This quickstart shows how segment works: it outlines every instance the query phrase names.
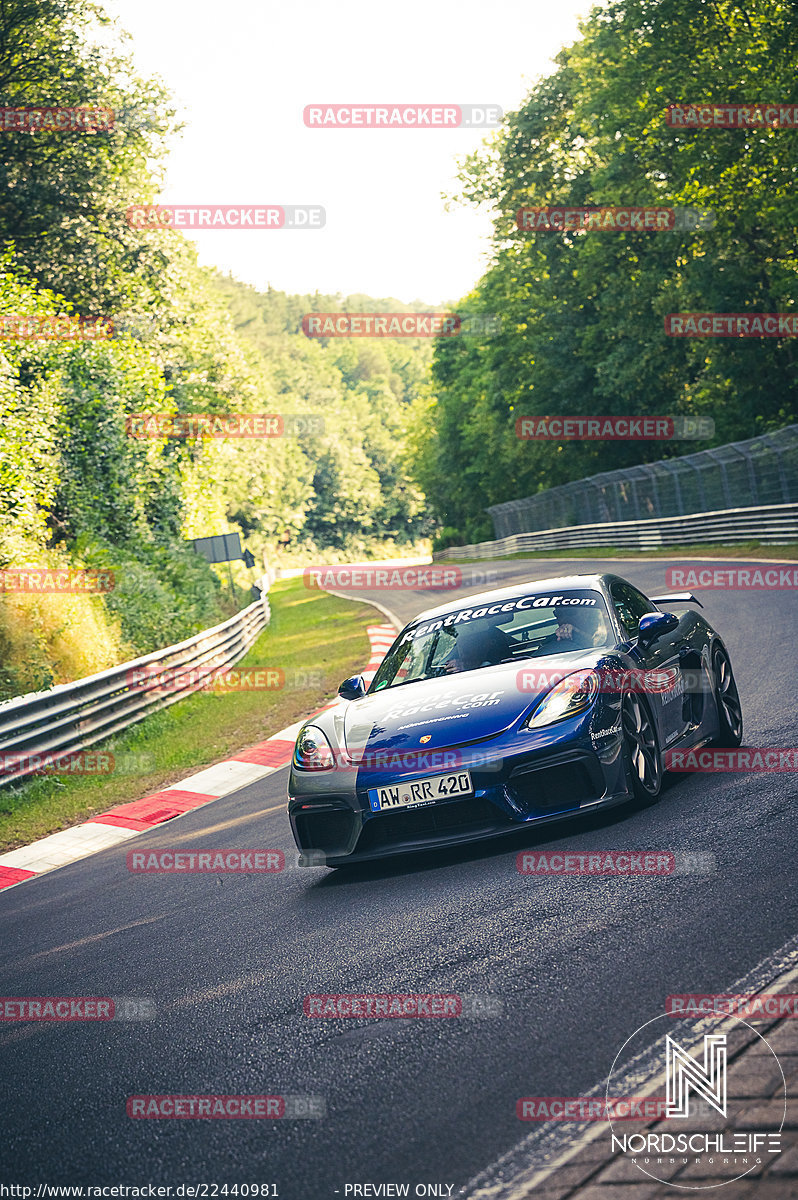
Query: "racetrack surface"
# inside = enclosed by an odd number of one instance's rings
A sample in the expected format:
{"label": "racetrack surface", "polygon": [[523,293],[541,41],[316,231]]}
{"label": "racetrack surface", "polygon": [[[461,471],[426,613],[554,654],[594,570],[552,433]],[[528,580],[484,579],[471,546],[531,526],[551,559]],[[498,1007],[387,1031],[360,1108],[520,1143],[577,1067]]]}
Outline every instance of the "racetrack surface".
{"label": "racetrack surface", "polygon": [[[134,875],[127,871],[123,845],[0,893],[0,992],[4,996],[150,996],[158,1007],[154,1020],[104,1023],[3,1023],[0,1027],[0,1074],[7,1085],[1,1111],[0,1176],[5,1183],[102,1184],[275,1183],[280,1197],[303,1200],[342,1195],[350,1183],[453,1184],[452,1194],[529,1132],[514,1113],[521,1096],[577,1096],[604,1080],[617,1050],[639,1025],[662,1012],[668,993],[721,992],[788,940],[798,929],[794,774],[670,775],[660,804],[644,811],[618,809],[455,851],[428,853],[344,872],[295,868],[278,875]],[[705,614],[729,646],[743,704],[746,746],[797,746],[795,710],[797,600],[793,592],[700,592]],[[137,838],[135,848],[294,848],[284,807],[287,769]],[[514,869],[517,850],[535,847],[562,850],[639,849],[714,853],[717,872],[657,878],[523,877]],[[130,1095],[255,1093],[323,1096],[328,1114],[320,1120],[130,1120],[124,1105]],[[437,992],[492,995],[504,1002],[501,1016],[427,1020],[309,1019],[302,1014],[305,994]],[[654,596],[665,591],[666,561],[552,561],[479,564],[497,577],[487,587],[572,572],[615,571]],[[374,594],[403,620],[452,596],[452,592]]]}

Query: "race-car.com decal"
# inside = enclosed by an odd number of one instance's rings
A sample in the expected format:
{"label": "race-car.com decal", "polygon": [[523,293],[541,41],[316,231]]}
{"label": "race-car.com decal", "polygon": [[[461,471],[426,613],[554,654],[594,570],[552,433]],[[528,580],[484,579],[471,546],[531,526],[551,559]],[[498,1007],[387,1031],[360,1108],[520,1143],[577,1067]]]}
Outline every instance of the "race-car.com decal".
{"label": "race-car.com decal", "polygon": [[454,706],[464,710],[493,706],[500,703],[500,699],[505,693],[503,689],[499,691],[478,693],[462,695],[445,695],[425,705],[421,704],[414,705],[410,704],[398,705],[385,714],[385,719],[391,719],[425,713]]}
{"label": "race-car.com decal", "polygon": [[494,616],[500,613],[508,613],[530,609],[568,605],[579,606],[596,606],[597,597],[586,597],[559,595],[533,597],[526,596],[500,604],[474,609],[462,609],[446,615],[434,621],[425,623],[407,631],[401,641],[400,646],[408,642],[440,629],[469,622],[489,615]]}

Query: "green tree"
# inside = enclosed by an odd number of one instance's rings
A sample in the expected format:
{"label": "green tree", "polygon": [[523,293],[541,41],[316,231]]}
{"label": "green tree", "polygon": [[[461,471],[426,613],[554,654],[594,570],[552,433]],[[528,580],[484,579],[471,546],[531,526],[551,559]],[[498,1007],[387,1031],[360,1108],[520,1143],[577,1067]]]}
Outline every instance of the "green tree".
{"label": "green tree", "polygon": [[[709,414],[716,422],[716,443],[755,435],[796,419],[796,356],[789,339],[683,340],[666,337],[663,320],[668,311],[786,311],[794,306],[798,215],[793,196],[798,150],[789,130],[674,130],[665,121],[667,104],[771,101],[792,95],[798,35],[793,6],[772,0],[695,5],[686,0],[612,0],[582,23],[580,40],[560,53],[554,73],[537,84],[488,149],[462,162],[460,200],[493,205],[496,210],[493,261],[465,305],[501,314],[504,332],[480,349],[441,342],[433,364],[433,403],[424,413],[430,429],[417,440],[416,473],[441,519],[472,537],[485,529],[484,508],[594,473],[697,448],[689,443],[524,443],[515,438],[514,422],[521,415],[576,414]],[[515,215],[519,207],[587,204],[689,207],[715,211],[716,227],[697,231],[528,233],[517,230]]]}

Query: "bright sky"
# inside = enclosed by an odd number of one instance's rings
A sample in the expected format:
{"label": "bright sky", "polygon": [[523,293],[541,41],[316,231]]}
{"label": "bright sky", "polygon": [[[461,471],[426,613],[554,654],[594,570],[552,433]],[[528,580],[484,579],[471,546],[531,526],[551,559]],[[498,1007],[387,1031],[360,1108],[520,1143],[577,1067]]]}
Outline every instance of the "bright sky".
{"label": "bright sky", "polygon": [[271,0],[106,0],[105,8],[129,31],[139,73],[160,75],[172,91],[188,125],[173,147],[162,202],[177,204],[313,204],[327,210],[324,230],[210,230],[193,233],[203,260],[263,290],[268,285],[290,292],[364,293],[432,304],[454,302],[468,292],[482,274],[491,226],[488,212],[459,207],[447,214],[441,194],[454,188],[457,158],[476,149],[488,132],[463,129],[308,129],[303,124],[303,108],[310,103],[418,103],[497,104],[506,112],[518,107],[534,80],[552,69],[551,57],[578,35],[577,19],[591,8],[588,0],[493,0],[493,4],[462,0],[450,5],[413,0],[391,7],[377,0],[315,0],[277,5]]}

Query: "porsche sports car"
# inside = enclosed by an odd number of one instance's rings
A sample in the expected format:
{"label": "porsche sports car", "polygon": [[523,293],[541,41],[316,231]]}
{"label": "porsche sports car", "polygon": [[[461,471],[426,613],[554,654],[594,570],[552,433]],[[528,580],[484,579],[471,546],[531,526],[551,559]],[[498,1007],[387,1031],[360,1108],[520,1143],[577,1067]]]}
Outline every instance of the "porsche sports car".
{"label": "porsche sports car", "polygon": [[629,582],[611,573],[534,581],[453,601],[419,615],[400,632],[367,689],[361,675],[345,681],[338,691],[344,701],[304,724],[297,739],[289,779],[289,817],[302,860],[332,866],[500,835],[530,825],[629,801],[650,805],[659,797],[668,753],[711,743],[732,747],[742,741],[742,711],[728,651],[720,635],[691,607],[679,616],[659,606],[701,605],[690,593],[648,598]]}

